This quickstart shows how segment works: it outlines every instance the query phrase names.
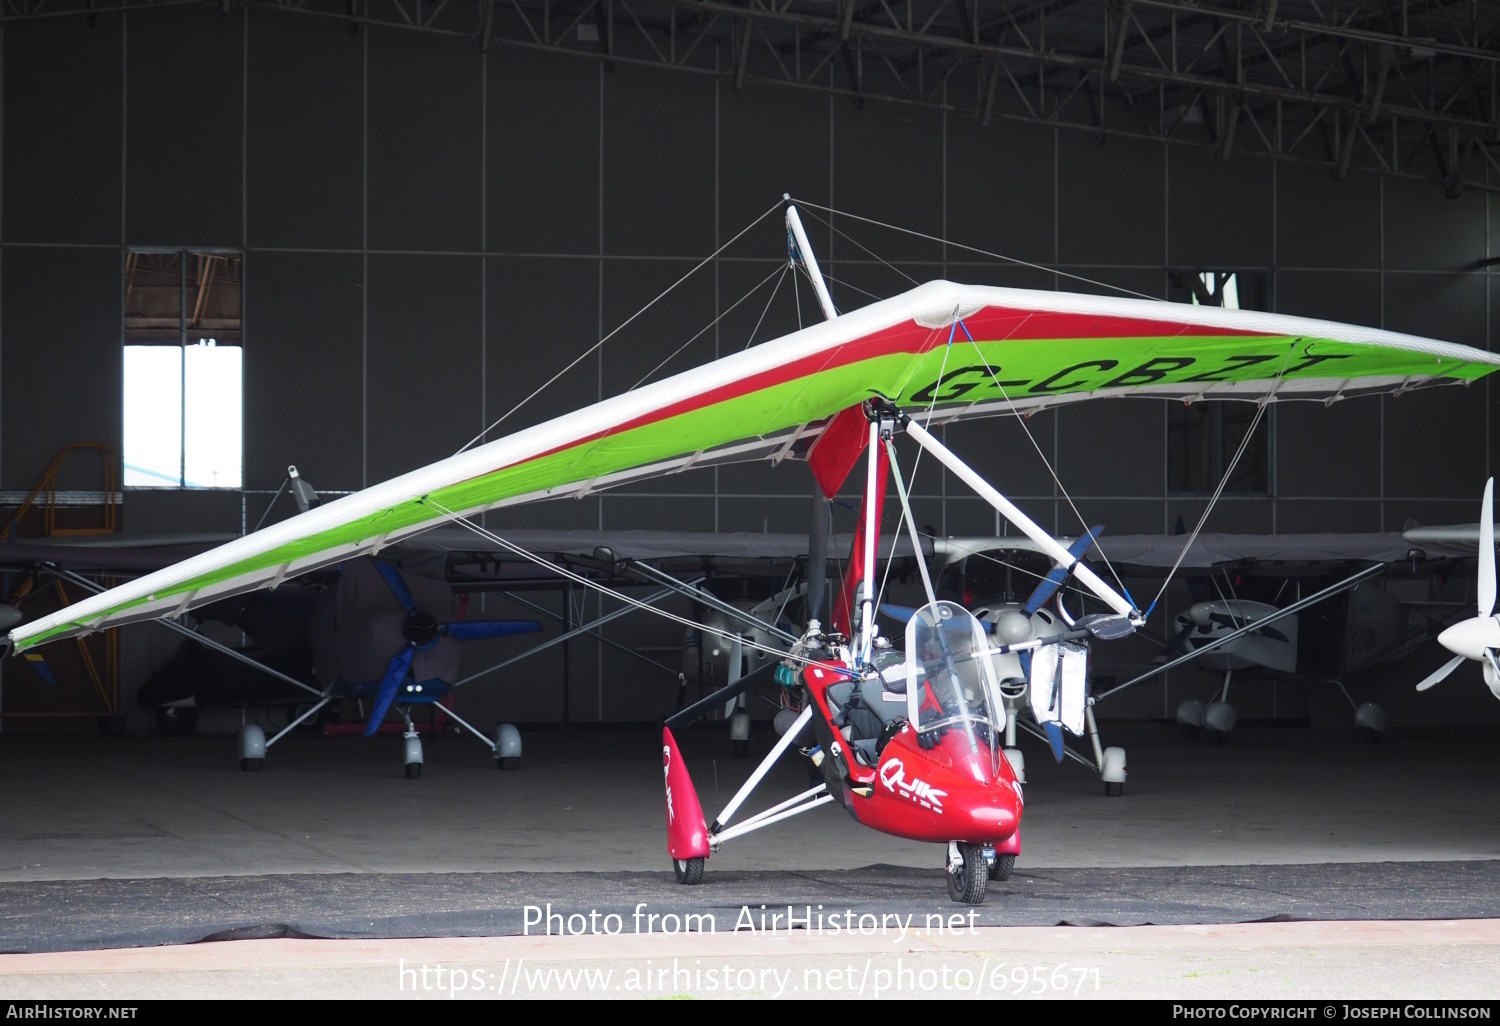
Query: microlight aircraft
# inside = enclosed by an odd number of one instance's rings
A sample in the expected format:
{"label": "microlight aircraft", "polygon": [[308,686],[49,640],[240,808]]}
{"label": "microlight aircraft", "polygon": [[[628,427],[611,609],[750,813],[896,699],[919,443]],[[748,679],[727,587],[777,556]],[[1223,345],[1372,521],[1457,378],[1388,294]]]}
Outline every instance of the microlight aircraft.
{"label": "microlight aircraft", "polygon": [[[809,624],[790,651],[768,666],[799,710],[766,760],[714,821],[705,818],[668,723],[663,734],[669,853],[684,884],[702,880],[705,860],[727,840],[832,801],[862,823],[904,837],[946,843],[949,895],[962,902],[982,902],[986,882],[1020,852],[1021,791],[1001,747],[1001,677],[1025,672],[1034,691],[1050,689],[1052,722],[1073,731],[1089,713],[1073,701],[1087,675],[1087,640],[1119,636],[1144,623],[1145,614],[949,449],[932,431],[946,422],[1040,410],[1076,401],[1140,396],[1180,400],[1237,399],[1259,404],[1304,399],[1323,401],[1477,380],[1500,366],[1500,355],[1408,335],[1305,318],[1140,299],[930,282],[845,314],[836,310],[794,203],[787,197],[783,210],[791,259],[813,287],[825,321],[457,453],[13,628],[6,637],[17,652],[101,628],[183,614],[199,605],[362,556],[439,525],[456,523],[501,549],[520,549],[476,520],[478,514],[543,499],[583,495],[634,481],[717,463],[805,458],[828,496],[864,461],[863,515],[841,601],[847,622]],[[920,559],[928,601],[907,624],[905,654],[878,644],[874,552],[887,481],[895,483],[906,529],[915,531],[891,439],[902,431],[1056,562],[1055,583],[1070,577],[1108,609],[1060,633],[992,644],[966,609],[936,600]],[[730,823],[754,786],[809,726],[823,751],[824,783],[734,826]],[[882,726],[875,737],[859,736],[845,714],[856,692],[876,710]],[[1133,439],[1100,439],[1128,461]]]}

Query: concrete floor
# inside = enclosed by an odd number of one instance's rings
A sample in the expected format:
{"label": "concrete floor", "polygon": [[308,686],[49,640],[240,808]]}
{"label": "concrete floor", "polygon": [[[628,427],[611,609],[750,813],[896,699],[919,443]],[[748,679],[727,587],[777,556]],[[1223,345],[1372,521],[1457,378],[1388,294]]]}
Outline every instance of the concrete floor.
{"label": "concrete floor", "polygon": [[1493,920],[1410,923],[1289,923],[1119,929],[1077,928],[983,928],[959,935],[891,937],[723,935],[379,940],[375,941],[255,940],[112,951],[0,956],[0,990],[10,1000],[64,999],[124,1002],[165,998],[394,998],[417,999],[690,997],[712,998],[1152,998],[1178,1001],[1292,999],[1312,1000],[1317,1018],[1342,1019],[1344,1000],[1468,1000],[1488,1008],[1494,995],[1494,962],[1500,951],[1500,924]]}
{"label": "concrete floor", "polygon": [[[0,955],[0,989],[7,997],[120,1000],[182,996],[447,996],[401,983],[402,964],[461,966],[494,997],[503,974],[531,970],[516,996],[848,996],[976,997],[975,984],[1036,987],[1013,973],[1046,967],[1045,997],[1288,998],[1481,998],[1492,994],[1500,919],[1435,920],[1496,915],[1500,830],[1494,730],[1404,730],[1371,747],[1349,732],[1245,726],[1224,748],[1180,740],[1169,726],[1106,727],[1107,742],[1128,747],[1131,773],[1124,797],[1107,799],[1093,776],[1030,745],[1024,852],[1011,882],[993,886],[976,934],[896,941],[884,936],[513,937],[522,904],[542,896],[569,911],[693,902],[731,920],[744,902],[830,899],[872,912],[949,913],[937,847],[880,836],[827,808],[730,844],[712,859],[704,888],[677,888],[666,871],[658,738],[652,733],[529,732],[521,771],[498,773],[484,748],[462,738],[429,743],[424,777],[403,779],[398,739],[296,737],[274,749],[262,773],[241,773],[230,736],[6,736],[0,739],[0,870],[0,949],[58,953]],[[749,772],[718,730],[687,733],[683,752],[711,815]],[[686,963],[734,968],[734,987],[673,975],[632,991],[629,979]],[[769,778],[763,805],[804,788],[805,767],[794,757]],[[1243,925],[1057,929],[983,924],[1064,922],[1215,923]],[[1245,923],[1265,917],[1408,920],[1384,923]],[[290,940],[296,928],[324,937],[449,939]],[[214,936],[289,938],[173,945]],[[593,988],[559,974],[589,969]]]}
{"label": "concrete floor", "polygon": [[[651,732],[561,734],[533,731],[520,772],[500,773],[479,744],[458,737],[429,744],[424,777],[410,782],[401,775],[399,739],[296,737],[273,749],[262,773],[240,773],[231,736],[7,736],[0,740],[0,776],[26,785],[0,789],[0,881],[360,872],[665,871],[659,744]],[[1076,765],[1055,766],[1039,746],[1030,746],[1022,867],[1110,867],[1483,860],[1500,858],[1500,789],[1494,785],[1495,731],[1424,730],[1393,733],[1379,746],[1365,745],[1352,732],[1244,726],[1224,748],[1180,740],[1169,726],[1106,728],[1106,742],[1127,746],[1131,776],[1123,798],[1105,798],[1098,780]],[[733,842],[711,860],[710,871],[848,869],[875,864],[933,868],[940,864],[939,848],[875,834],[832,806]],[[686,734],[683,751],[709,815],[729,798],[752,764],[731,758],[727,742],[715,731]],[[792,756],[764,786],[764,806],[805,787],[802,761]],[[767,751],[771,738],[760,736],[755,751]]]}

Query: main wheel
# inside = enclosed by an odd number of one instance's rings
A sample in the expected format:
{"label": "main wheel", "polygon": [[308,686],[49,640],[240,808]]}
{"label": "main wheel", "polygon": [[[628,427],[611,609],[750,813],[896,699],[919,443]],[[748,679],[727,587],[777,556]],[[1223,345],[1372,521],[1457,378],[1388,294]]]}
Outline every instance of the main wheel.
{"label": "main wheel", "polygon": [[1190,741],[1198,738],[1202,731],[1201,726],[1185,723],[1179,723],[1178,726],[1179,733],[1182,739]]}
{"label": "main wheel", "polygon": [[702,883],[704,872],[705,859],[701,856],[685,860],[673,859],[673,867],[677,882],[684,885],[697,885]]}
{"label": "main wheel", "polygon": [[405,775],[407,779],[417,779],[421,777],[423,763],[419,762],[411,762],[405,764],[404,769]]}
{"label": "main wheel", "polygon": [[953,901],[974,905],[983,904],[989,873],[978,845],[960,842],[959,848],[963,861],[962,867],[956,872],[950,869],[947,875],[948,894]]}
{"label": "main wheel", "polygon": [[1358,733],[1365,742],[1372,744],[1379,744],[1383,737],[1383,732],[1367,727],[1358,727]]}
{"label": "main wheel", "polygon": [[997,854],[995,863],[989,867],[988,875],[990,880],[1003,882],[1011,877],[1014,867],[1016,855],[1012,854]]}
{"label": "main wheel", "polygon": [[262,768],[263,762],[263,758],[241,758],[240,763],[241,771],[250,772],[257,772]]}
{"label": "main wheel", "polygon": [[1104,782],[1104,792],[1106,796],[1113,797],[1117,797],[1122,795],[1124,786],[1124,782]]}
{"label": "main wheel", "polygon": [[496,759],[497,768],[501,770],[516,770],[519,766],[519,757],[501,757]]}
{"label": "main wheel", "polygon": [[749,750],[749,744],[748,740],[732,740],[732,751],[734,759],[743,759],[748,758]]}

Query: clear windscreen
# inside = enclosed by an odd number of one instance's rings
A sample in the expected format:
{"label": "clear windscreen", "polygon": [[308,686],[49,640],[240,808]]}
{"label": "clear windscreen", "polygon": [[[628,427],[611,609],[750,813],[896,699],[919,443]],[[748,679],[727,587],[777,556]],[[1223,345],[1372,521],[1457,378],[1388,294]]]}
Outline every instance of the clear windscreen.
{"label": "clear windscreen", "polygon": [[996,748],[998,731],[1004,727],[1004,714],[982,625],[969,611],[955,603],[940,601],[920,608],[908,623],[906,631],[908,718],[922,732],[961,730],[974,750]]}

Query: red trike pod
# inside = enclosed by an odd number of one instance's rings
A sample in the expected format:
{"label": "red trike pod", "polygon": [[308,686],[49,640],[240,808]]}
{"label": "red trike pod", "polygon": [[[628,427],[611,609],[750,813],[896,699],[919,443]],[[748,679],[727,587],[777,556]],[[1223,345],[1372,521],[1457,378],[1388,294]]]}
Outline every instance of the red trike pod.
{"label": "red trike pod", "polygon": [[668,850],[673,860],[678,861],[707,857],[710,853],[707,825],[694,787],[670,728],[663,727],[663,764],[666,798]]}

